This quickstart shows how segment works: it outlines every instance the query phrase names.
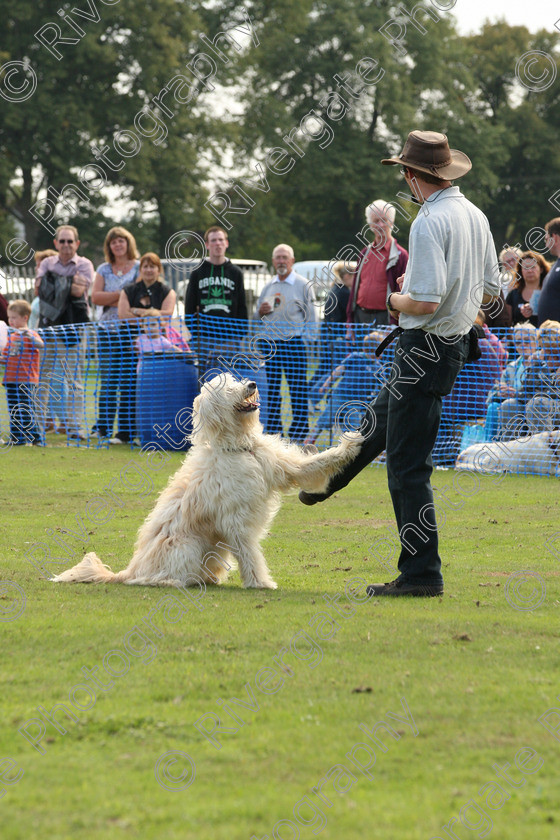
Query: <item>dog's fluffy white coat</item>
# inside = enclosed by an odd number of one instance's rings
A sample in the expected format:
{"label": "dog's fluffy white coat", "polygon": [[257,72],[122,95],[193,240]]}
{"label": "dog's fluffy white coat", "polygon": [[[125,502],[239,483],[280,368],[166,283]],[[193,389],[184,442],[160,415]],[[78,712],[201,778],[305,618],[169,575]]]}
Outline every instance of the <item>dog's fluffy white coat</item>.
{"label": "dog's fluffy white coat", "polygon": [[456,469],[479,471],[486,474],[505,473],[505,472],[555,476],[560,477],[560,431],[538,433],[518,439],[503,441],[473,444],[459,454],[455,465]]}
{"label": "dog's fluffy white coat", "polygon": [[140,529],[132,559],[125,570],[115,574],[93,553],[88,553],[79,564],[52,579],[57,582],[121,582],[126,584],[185,586],[209,582],[219,583],[226,579],[233,552],[237,560],[244,587],[276,588],[259,545],[280,506],[280,493],[298,487],[315,493],[325,492],[330,477],[340,471],[359,450],[362,439],[358,433],[344,434],[338,446],[318,454],[306,454],[298,446],[285,443],[277,436],[265,435],[258,418],[255,384],[236,380],[227,373],[207,382],[194,402],[192,446],[183,464],[171,479]]}

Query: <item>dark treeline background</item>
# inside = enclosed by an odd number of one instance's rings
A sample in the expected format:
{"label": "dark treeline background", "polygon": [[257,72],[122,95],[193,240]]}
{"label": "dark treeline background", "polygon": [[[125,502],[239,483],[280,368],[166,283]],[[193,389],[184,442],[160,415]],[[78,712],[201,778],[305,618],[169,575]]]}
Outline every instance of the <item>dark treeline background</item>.
{"label": "dark treeline background", "polygon": [[[3,263],[5,243],[22,230],[30,248],[50,247],[52,238],[28,210],[50,188],[58,191],[77,180],[79,170],[95,161],[93,146],[107,147],[113,163],[120,159],[113,147],[114,132],[134,129],[134,117],[177,73],[187,76],[193,99],[181,105],[168,95],[173,119],[156,110],[168,133],[159,145],[144,137],[140,151],[114,171],[105,165],[110,191],[89,192],[89,202],[75,201],[75,213],[60,205],[55,219],[78,225],[84,254],[98,257],[105,230],[112,224],[124,224],[136,234],[140,249],[163,253],[170,237],[180,229],[201,232],[216,220],[203,204],[217,190],[231,193],[233,205],[244,206],[231,182],[240,184],[253,205],[245,215],[230,215],[230,256],[269,260],[272,247],[280,241],[292,243],[298,259],[329,259],[345,244],[357,245],[366,204],[376,198],[399,201],[409,218],[399,213],[397,238],[405,245],[415,208],[395,196],[406,188],[395,168],[380,166],[379,159],[399,150],[411,128],[441,130],[474,160],[474,170],[461,181],[462,190],[488,214],[497,245],[525,243],[526,232],[560,213],[547,200],[560,186],[560,79],[543,89],[538,77],[551,71],[549,57],[533,67],[534,91],[521,84],[516,76],[517,60],[535,50],[557,58],[559,32],[533,32],[506,23],[488,24],[475,36],[459,36],[451,12],[438,11],[432,2],[412,3],[424,33],[409,23],[403,44],[393,45],[379,30],[395,15],[398,4],[380,0],[245,0],[243,7],[229,0],[218,4],[177,0],[78,0],[74,3],[28,0],[5,0],[0,43],[0,63],[28,61],[36,73],[37,89],[26,101],[0,102],[0,246]],[[284,138],[312,109],[332,127],[318,139],[296,135],[301,154],[283,176],[267,171],[268,189],[258,182],[256,166],[274,146],[287,148]],[[200,39],[243,24],[243,8],[251,18],[258,46],[247,36],[236,36],[244,47],[240,50],[222,40],[220,47],[230,62],[216,61],[215,90],[209,90],[184,69],[198,52],[213,53]],[[375,58],[384,72],[377,84],[366,86],[350,112],[336,121],[328,116],[326,94],[336,89],[335,73],[355,89],[363,86],[354,70],[363,57]],[[59,23],[62,35],[80,42],[59,45],[60,59],[34,36],[47,23]],[[80,35],[58,13],[62,8],[85,35]],[[320,123],[306,121],[310,133],[320,134]]]}

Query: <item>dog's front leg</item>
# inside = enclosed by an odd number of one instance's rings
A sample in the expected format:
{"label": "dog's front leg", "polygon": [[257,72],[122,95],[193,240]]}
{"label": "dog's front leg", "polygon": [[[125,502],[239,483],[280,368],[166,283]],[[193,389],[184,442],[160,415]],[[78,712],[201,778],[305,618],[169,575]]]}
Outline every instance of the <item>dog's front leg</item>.
{"label": "dog's front leg", "polygon": [[308,456],[302,464],[299,472],[298,483],[305,490],[312,492],[325,492],[329,479],[341,471],[344,467],[358,456],[364,439],[358,432],[346,433],[341,437],[339,445],[317,454]]}
{"label": "dog's front leg", "polygon": [[272,578],[262,551],[258,542],[254,541],[247,541],[242,544],[238,539],[236,542],[235,554],[238,560],[238,566],[244,588],[257,588],[276,589],[277,585]]}

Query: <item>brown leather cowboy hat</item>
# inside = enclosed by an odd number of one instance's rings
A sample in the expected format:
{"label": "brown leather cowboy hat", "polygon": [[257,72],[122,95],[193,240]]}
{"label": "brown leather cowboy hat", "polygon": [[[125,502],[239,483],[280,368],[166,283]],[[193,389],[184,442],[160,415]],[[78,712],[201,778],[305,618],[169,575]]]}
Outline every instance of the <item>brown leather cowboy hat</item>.
{"label": "brown leather cowboy hat", "polygon": [[413,130],[409,135],[400,156],[382,160],[381,163],[387,165],[404,165],[429,174],[443,180],[453,180],[466,174],[472,167],[472,163],[466,154],[454,149],[450,149],[447,136],[438,132]]}

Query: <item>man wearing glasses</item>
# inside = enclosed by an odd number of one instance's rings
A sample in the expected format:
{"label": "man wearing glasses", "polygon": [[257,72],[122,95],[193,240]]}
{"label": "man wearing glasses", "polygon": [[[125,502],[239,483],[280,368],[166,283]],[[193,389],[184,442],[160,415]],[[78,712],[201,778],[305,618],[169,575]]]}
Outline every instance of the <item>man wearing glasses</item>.
{"label": "man wearing glasses", "polygon": [[[54,244],[58,254],[44,259],[39,266],[36,284],[36,292],[41,299],[39,327],[65,326],[64,331],[56,329],[50,337],[45,331],[45,353],[41,369],[41,383],[39,388],[40,414],[39,421],[43,429],[48,415],[48,405],[50,393],[49,380],[57,363],[62,367],[67,391],[65,417],[68,437],[75,440],[85,440],[86,436],[83,430],[84,416],[84,396],[83,373],[85,350],[85,340],[82,334],[80,324],[89,320],[87,297],[94,278],[94,269],[91,261],[77,254],[80,243],[77,228],[67,225],[58,228],[55,233]],[[48,279],[54,298],[50,295],[50,308],[45,293]]]}
{"label": "man wearing glasses", "polygon": [[541,293],[538,302],[538,325],[540,326],[547,320],[560,321],[560,218],[554,218],[545,224],[546,236],[546,242],[549,252],[557,259],[544,279]]}
{"label": "man wearing glasses", "polygon": [[355,460],[331,481],[326,494],[299,493],[301,502],[314,505],[341,488],[386,449],[388,483],[397,522],[401,548],[398,563],[399,577],[387,584],[373,584],[367,587],[369,596],[435,596],[444,594],[436,521],[430,477],[433,468],[431,455],[441,419],[442,398],[449,393],[468,356],[469,334],[480,306],[499,295],[500,287],[497,256],[486,216],[451,183],[471,170],[472,163],[464,153],[449,149],[447,137],[434,131],[412,131],[400,155],[381,161],[387,165],[398,165],[417,203],[422,205],[410,231],[409,260],[404,275],[398,279],[400,291],[388,294],[387,309],[399,323],[393,365],[384,385],[366,413],[360,430],[365,439]]}

